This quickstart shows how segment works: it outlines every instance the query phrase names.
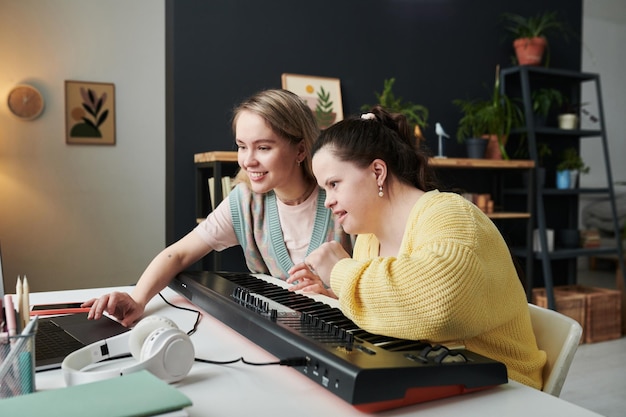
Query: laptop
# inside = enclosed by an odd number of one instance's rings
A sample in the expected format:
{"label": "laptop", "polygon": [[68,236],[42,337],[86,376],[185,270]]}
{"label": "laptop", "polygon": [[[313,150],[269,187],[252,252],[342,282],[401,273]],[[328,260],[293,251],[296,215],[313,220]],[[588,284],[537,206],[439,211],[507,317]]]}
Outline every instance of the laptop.
{"label": "laptop", "polygon": [[111,318],[104,316],[98,320],[87,320],[87,313],[77,313],[62,316],[44,317],[39,317],[35,341],[35,357],[36,371],[60,368],[65,357],[74,351],[100,340],[118,335],[130,330]]}

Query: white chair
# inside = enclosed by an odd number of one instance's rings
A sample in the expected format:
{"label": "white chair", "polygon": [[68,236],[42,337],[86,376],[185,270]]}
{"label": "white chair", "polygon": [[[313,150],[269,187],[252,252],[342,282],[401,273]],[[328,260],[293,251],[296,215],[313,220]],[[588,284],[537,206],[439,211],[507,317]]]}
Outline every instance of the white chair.
{"label": "white chair", "polygon": [[547,361],[543,371],[543,379],[544,385],[542,391],[557,397],[559,396],[582,335],[582,326],[575,320],[558,312],[531,304],[528,304],[533,328],[539,349],[545,351],[547,355]]}

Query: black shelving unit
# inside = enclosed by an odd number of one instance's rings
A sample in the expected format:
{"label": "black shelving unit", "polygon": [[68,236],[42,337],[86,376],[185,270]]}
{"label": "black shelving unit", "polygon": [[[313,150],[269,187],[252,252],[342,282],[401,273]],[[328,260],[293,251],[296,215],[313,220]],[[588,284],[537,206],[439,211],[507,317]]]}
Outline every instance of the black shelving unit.
{"label": "black shelving unit", "polygon": [[[209,194],[208,179],[214,177],[214,191],[215,205],[219,204],[223,198],[222,181],[223,176],[234,176],[238,170],[237,156],[237,152],[225,151],[215,151],[194,154],[194,162],[196,170],[196,221],[198,223],[208,216],[211,211],[211,197]],[[245,263],[242,261],[241,250],[238,248],[229,248],[222,252],[214,251],[208,256],[203,259],[201,264],[203,270],[210,270],[217,271],[221,270],[225,267],[230,270],[244,270]],[[231,260],[226,266],[224,260]]]}
{"label": "black shelving unit", "polygon": [[[576,284],[577,258],[581,256],[594,256],[608,254],[616,254],[621,267],[622,277],[626,286],[626,270],[624,266],[624,257],[617,214],[602,101],[600,78],[598,74],[531,66],[519,66],[502,70],[500,75],[502,92],[513,98],[521,99],[526,124],[521,128],[512,130],[511,138],[526,138],[529,158],[539,166],[540,162],[538,147],[539,141],[549,144],[555,157],[566,147],[574,147],[580,151],[580,140],[596,140],[603,151],[607,182],[606,187],[565,189],[556,189],[549,175],[555,171],[555,162],[544,167],[546,173],[545,182],[540,179],[542,175],[535,175],[534,189],[536,206],[534,216],[539,238],[541,250],[533,252],[533,259],[540,261],[548,302],[548,308],[555,309],[553,268],[558,261],[566,269],[568,284]],[[548,251],[547,229],[578,229],[579,219],[579,197],[586,194],[593,195],[608,196],[611,206],[615,239],[615,246],[609,247],[568,249],[560,248],[556,245],[553,251]],[[555,88],[562,92],[570,103],[581,103],[581,86],[586,83],[593,83],[598,113],[598,129],[583,129],[565,130],[551,125],[541,126],[532,109],[532,90],[540,88]],[[525,254],[519,251],[520,257]]]}

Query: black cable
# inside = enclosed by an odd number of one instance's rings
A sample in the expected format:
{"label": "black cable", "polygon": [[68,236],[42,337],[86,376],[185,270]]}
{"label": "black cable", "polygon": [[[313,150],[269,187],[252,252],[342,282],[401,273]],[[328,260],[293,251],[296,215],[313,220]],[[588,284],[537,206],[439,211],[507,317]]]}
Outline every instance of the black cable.
{"label": "black cable", "polygon": [[222,365],[232,364],[240,361],[244,358],[233,359],[235,360],[223,361],[216,361],[198,358],[193,359],[198,362],[211,364]]}
{"label": "black cable", "polygon": [[270,362],[252,362],[248,361],[242,357],[233,360],[223,361],[217,361],[199,358],[195,358],[195,361],[204,363],[220,365],[226,365],[241,362],[247,365],[256,366],[262,366],[275,365],[296,367],[297,366],[305,366],[308,362],[305,357],[296,357],[284,359],[278,361]]}
{"label": "black cable", "polygon": [[[305,366],[308,362],[305,357],[294,357],[272,362],[263,362],[259,363],[246,361],[243,357],[237,359],[224,361],[217,361],[198,358],[195,358],[195,361],[204,363],[220,365],[226,365],[241,362],[247,365],[256,366],[266,366],[270,365],[291,366],[293,367],[298,366]],[[183,310],[193,312],[197,314],[196,320],[192,329],[186,333],[190,336],[193,335],[196,331],[202,316],[200,311],[185,307],[175,305],[170,302],[159,292],[158,294],[165,303],[172,307]]]}
{"label": "black cable", "polygon": [[193,312],[197,314],[196,320],[193,327],[190,331],[187,332],[187,335],[191,336],[192,335],[196,332],[202,316],[200,311],[193,309],[185,307],[178,306],[173,304],[170,302],[159,292],[159,295],[166,304],[175,308],[187,311]]}

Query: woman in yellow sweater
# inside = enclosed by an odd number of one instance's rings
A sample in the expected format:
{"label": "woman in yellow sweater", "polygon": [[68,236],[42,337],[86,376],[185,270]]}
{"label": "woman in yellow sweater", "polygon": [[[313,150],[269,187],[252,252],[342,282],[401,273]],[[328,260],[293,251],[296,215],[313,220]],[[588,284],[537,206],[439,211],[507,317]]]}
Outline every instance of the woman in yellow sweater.
{"label": "woman in yellow sweater", "polygon": [[[292,268],[288,282],[294,283],[292,290],[316,291],[328,285],[339,299],[342,311],[358,325],[369,332],[407,339],[460,343],[470,350],[506,364],[509,378],[538,389],[542,388],[542,370],[546,360],[545,352],[538,349],[532,328],[525,294],[506,243],[492,221],[473,204],[457,194],[438,191],[426,155],[417,147],[404,116],[390,114],[378,106],[369,113],[339,122],[322,132],[313,149],[313,168],[318,184],[326,190],[326,206],[332,211],[347,233],[358,234],[352,258],[335,242],[327,242],[306,257],[305,262]],[[323,282],[311,280],[307,269],[315,271]]]}

